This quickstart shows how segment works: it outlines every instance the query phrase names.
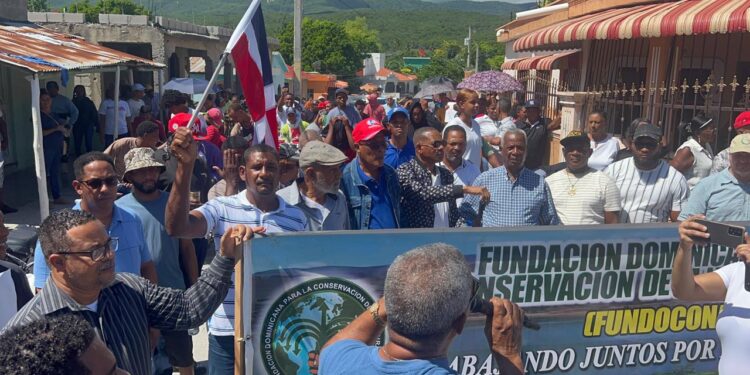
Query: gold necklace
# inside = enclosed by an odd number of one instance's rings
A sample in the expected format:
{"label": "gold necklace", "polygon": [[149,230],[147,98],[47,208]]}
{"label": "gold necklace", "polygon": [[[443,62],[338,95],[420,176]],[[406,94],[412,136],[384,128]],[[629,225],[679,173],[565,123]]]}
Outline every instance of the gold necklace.
{"label": "gold necklace", "polygon": [[569,184],[568,195],[572,197],[576,195],[576,186],[579,181],[580,183],[580,179],[577,179],[575,183],[572,182],[570,178],[571,172],[569,172],[566,168],[566,176],[569,182]]}

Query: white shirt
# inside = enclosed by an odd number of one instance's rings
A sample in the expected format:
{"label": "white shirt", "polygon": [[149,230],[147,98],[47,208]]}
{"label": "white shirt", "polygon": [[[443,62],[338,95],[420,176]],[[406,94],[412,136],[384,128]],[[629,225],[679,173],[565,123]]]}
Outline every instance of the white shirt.
{"label": "white shirt", "polygon": [[481,165],[482,157],[482,138],[479,124],[473,118],[469,127],[461,119],[460,117],[456,117],[449,121],[448,121],[443,131],[443,135],[445,134],[445,130],[450,126],[455,125],[461,126],[466,132],[467,139],[465,152],[463,156],[464,159],[470,161],[475,165]]}
{"label": "white shirt", "polygon": [[613,179],[620,192],[622,209],[620,213],[620,223],[638,223],[667,222],[670,216],[671,211],[682,211],[682,206],[687,200],[689,193],[687,183],[683,175],[664,161],[660,160],[656,168],[649,170],[640,170],[635,166],[634,159],[631,157],[611,164],[605,171]]}
{"label": "white shirt", "polygon": [[701,179],[710,175],[711,169],[713,165],[713,152],[709,144],[706,149],[696,140],[692,136],[677,149],[677,153],[684,148],[688,148],[692,154],[694,158],[692,166],[684,172],[688,185],[691,190]]}
{"label": "white shirt", "polygon": [[136,117],[140,114],[141,109],[145,104],[143,100],[141,99],[134,99],[130,98],[127,102],[130,109],[131,116]]}
{"label": "white shirt", "polygon": [[589,167],[599,171],[603,170],[612,163],[613,163],[620,148],[621,143],[619,139],[608,134],[604,140],[600,142],[590,141],[592,152],[592,154],[589,158],[588,163]]}
{"label": "white shirt", "polygon": [[[469,161],[463,160],[462,159],[462,163],[459,167],[452,171],[452,173],[454,180],[453,184],[463,186],[472,186],[474,181],[481,173],[478,167]],[[463,198],[456,198],[457,207],[461,205]],[[443,162],[440,162],[439,165],[451,171]]]}
{"label": "white shirt", "polygon": [[[101,104],[98,113],[101,115],[105,116],[105,135],[115,135],[115,120],[114,116],[115,104],[114,100],[110,99],[105,99]],[[117,135],[128,133],[128,130],[126,118],[132,118],[129,105],[125,100],[119,100],[117,126]]]}
{"label": "white shirt", "polygon": [[[235,195],[222,197],[211,200],[197,209],[205,218],[207,223],[207,236],[212,233],[217,250],[220,246],[221,237],[226,230],[240,224],[252,226],[265,226],[268,233],[305,231],[307,218],[299,208],[287,204],[282,198],[278,197],[279,205],[278,210],[271,212],[263,212],[250,203],[247,199],[245,190]],[[214,313],[208,322],[209,333],[218,336],[234,336],[235,293],[233,273],[232,283],[223,302]]]}
{"label": "white shirt", "polygon": [[547,177],[546,181],[550,189],[558,216],[563,225],[604,224],[604,213],[620,211],[621,207],[619,190],[612,179],[606,174],[592,169],[578,174],[571,174],[566,168]]}
{"label": "white shirt", "polygon": [[[445,202],[434,203],[434,221],[433,228],[450,228],[450,222],[449,205],[447,201]],[[433,186],[441,186],[440,175],[441,174],[437,173],[431,176],[433,184]]]}
{"label": "white shirt", "polygon": [[718,367],[719,375],[734,375],[747,374],[750,367],[750,357],[748,353],[750,349],[750,319],[746,313],[750,307],[750,293],[744,289],[745,269],[744,262],[737,262],[723,267],[715,271],[722,279],[727,290],[724,302],[724,309],[719,315],[716,325],[716,331],[720,339],[722,352]]}
{"label": "white shirt", "polygon": [[489,117],[486,113],[484,116],[478,117],[474,119],[480,126],[480,132],[482,137],[488,137],[486,136],[497,137],[498,128],[496,122]]}

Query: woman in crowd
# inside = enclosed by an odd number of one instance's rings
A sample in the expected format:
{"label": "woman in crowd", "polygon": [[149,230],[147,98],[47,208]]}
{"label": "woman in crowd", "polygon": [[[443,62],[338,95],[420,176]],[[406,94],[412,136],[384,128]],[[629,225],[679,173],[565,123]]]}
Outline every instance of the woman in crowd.
{"label": "woman in crowd", "polygon": [[68,204],[68,202],[61,197],[61,184],[60,180],[61,174],[61,166],[63,151],[64,136],[66,132],[66,128],[61,123],[60,119],[52,113],[52,100],[49,94],[42,92],[40,97],[41,122],[43,133],[43,142],[44,160],[50,188],[54,204]]}
{"label": "woman in crowd", "polygon": [[750,237],[745,233],[745,243],[738,246],[734,251],[740,261],[725,266],[715,271],[697,275],[693,275],[692,251],[695,244],[701,245],[710,239],[705,227],[694,220],[703,216],[693,216],[682,222],[679,227],[680,243],[673,261],[671,288],[674,296],[680,300],[691,301],[724,301],[724,308],[716,322],[716,330],[721,342],[721,356],[718,368],[719,374],[745,374],[750,368],[750,317],[746,311],[750,311],[750,293],[744,288],[746,267],[750,266]]}
{"label": "woman in crowd", "polygon": [[690,190],[703,178],[709,175],[712,165],[714,154],[710,144],[716,140],[716,127],[713,123],[713,119],[698,115],[693,118],[686,126],[689,136],[687,140],[678,148],[670,164],[684,175],[687,181]]}
{"label": "woman in crowd", "polygon": [[618,152],[623,146],[619,139],[608,133],[608,124],[606,115],[602,112],[592,112],[588,118],[588,135],[591,142],[592,155],[590,157],[588,163],[589,167],[601,171],[605,169],[610,164],[614,162]]}
{"label": "woman in crowd", "polygon": [[419,101],[414,101],[410,107],[408,107],[409,113],[409,117],[411,122],[410,137],[413,133],[413,132],[420,128],[430,126],[425,115],[424,110]]}
{"label": "woman in crowd", "polygon": [[455,118],[451,120],[446,124],[445,128],[455,125],[461,126],[466,132],[466,149],[464,155],[464,159],[470,161],[479,168],[482,164],[482,153],[483,141],[481,134],[480,125],[474,119],[479,98],[478,92],[468,89],[462,89],[457,93],[456,103],[458,114]]}

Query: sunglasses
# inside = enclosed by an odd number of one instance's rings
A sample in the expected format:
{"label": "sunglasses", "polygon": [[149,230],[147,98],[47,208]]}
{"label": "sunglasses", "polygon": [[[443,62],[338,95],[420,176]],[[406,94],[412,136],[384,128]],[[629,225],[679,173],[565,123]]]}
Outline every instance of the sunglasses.
{"label": "sunglasses", "polygon": [[86,256],[90,257],[95,262],[100,260],[106,257],[109,253],[114,251],[117,249],[119,241],[117,237],[110,237],[104,245],[94,248],[88,251],[76,252],[58,252],[57,254],[67,255]]}
{"label": "sunglasses", "polygon": [[644,148],[653,149],[657,147],[658,143],[654,141],[635,141],[634,143],[637,149],[638,148]]}
{"label": "sunglasses", "polygon": [[118,186],[119,180],[117,176],[110,176],[102,179],[98,178],[94,178],[87,180],[79,180],[79,182],[84,183],[92,189],[96,190],[101,188],[105,184],[110,187]]}
{"label": "sunglasses", "polygon": [[438,149],[446,146],[446,142],[443,140],[438,140],[440,141],[436,141],[431,144],[420,144],[420,146],[426,146],[434,149]]}

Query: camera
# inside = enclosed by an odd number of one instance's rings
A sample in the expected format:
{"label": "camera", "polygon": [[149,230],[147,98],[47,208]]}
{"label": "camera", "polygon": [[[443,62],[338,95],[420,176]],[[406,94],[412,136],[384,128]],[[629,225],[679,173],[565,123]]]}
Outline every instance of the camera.
{"label": "camera", "polygon": [[741,235],[743,234],[741,229],[739,228],[729,227],[728,230],[728,234],[732,236],[739,237],[743,236]]}

